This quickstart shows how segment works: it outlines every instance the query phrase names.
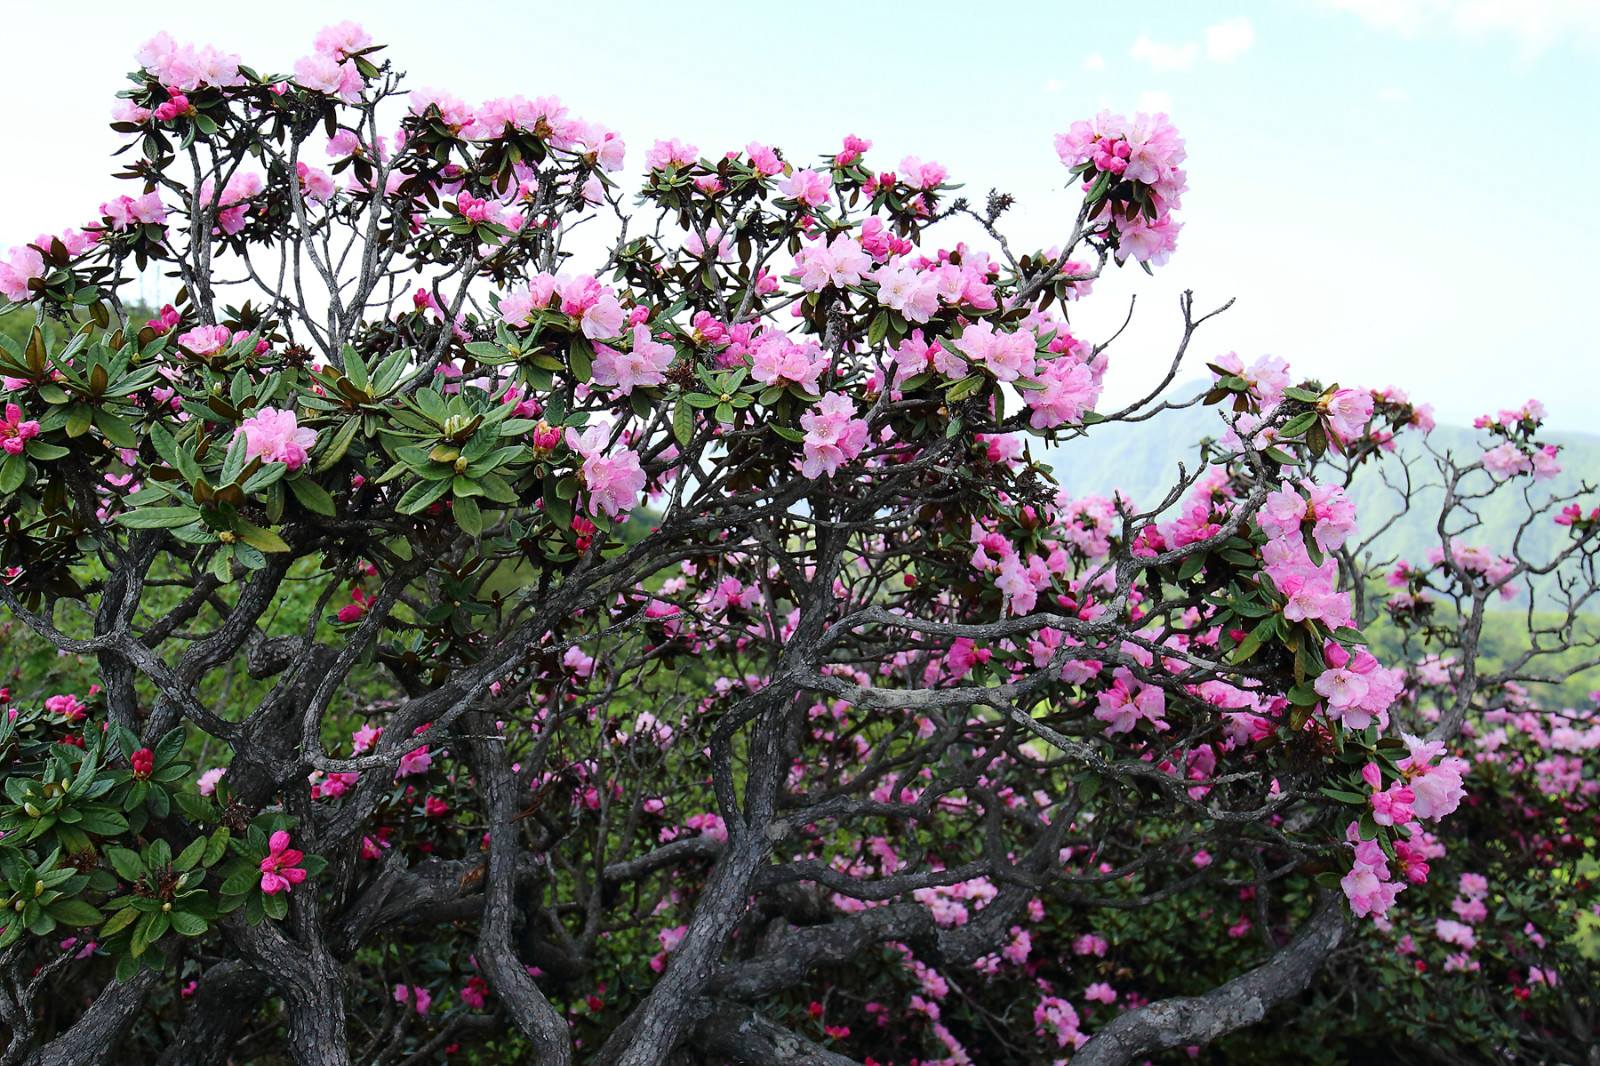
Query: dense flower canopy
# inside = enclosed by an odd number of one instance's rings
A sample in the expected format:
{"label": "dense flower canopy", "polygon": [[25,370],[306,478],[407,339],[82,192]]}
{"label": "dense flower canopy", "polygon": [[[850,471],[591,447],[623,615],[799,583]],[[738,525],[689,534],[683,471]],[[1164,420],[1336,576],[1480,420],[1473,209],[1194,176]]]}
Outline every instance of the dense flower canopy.
{"label": "dense flower canopy", "polygon": [[[1163,265],[1176,250],[1187,146],[1165,115],[1103,113],[1055,137],[1079,210],[1057,246],[1019,254],[1000,228],[1011,197],[971,201],[940,164],[910,156],[883,170],[857,135],[807,166],[760,142],[710,155],[675,138],[652,143],[636,201],[621,192],[625,139],[547,96],[466,103],[441,90],[408,90],[361,26],[339,23],[283,76],[161,34],[144,44],[114,117],[132,187],[84,226],[13,248],[0,263],[0,293],[35,321],[2,351],[0,600],[36,643],[93,672],[92,686],[15,704],[0,733],[9,768],[0,861],[18,916],[0,935],[5,965],[93,986],[108,1029],[35,1016],[43,984],[13,981],[4,1003],[15,1049],[102,1056],[123,1037],[222,1054],[272,996],[284,1006],[250,1041],[262,1061],[322,1063],[530,1053],[541,1062],[775,1061],[773,1048],[802,1047],[820,1063],[1001,1061],[1118,1062],[1166,1046],[1144,1031],[1160,980],[1118,962],[1138,944],[1107,915],[1201,909],[1218,942],[1206,989],[1248,969],[1252,929],[1272,960],[1242,976],[1271,1004],[1304,990],[1354,917],[1375,938],[1429,903],[1474,771],[1456,742],[1502,720],[1537,738],[1544,719],[1515,689],[1539,655],[1590,650],[1572,622],[1592,594],[1597,517],[1566,496],[1521,497],[1531,516],[1565,537],[1543,556],[1465,545],[1455,509],[1559,474],[1535,404],[1481,422],[1491,444],[1467,463],[1429,450],[1430,411],[1399,393],[1299,379],[1282,358],[1215,357],[1210,388],[1189,402],[1160,399],[1209,315],[1182,298],[1183,331],[1168,376],[1141,402],[1102,411],[1111,344],[1074,333],[1072,309],[1106,268]],[[1201,401],[1217,409],[1217,432],[1163,500],[1073,495],[1053,479],[1075,439]],[[1374,560],[1353,486],[1362,466],[1410,469],[1404,445],[1431,457],[1446,486],[1439,552],[1424,566]],[[1560,642],[1496,674],[1477,659],[1486,602],[1557,594]],[[1467,973],[1492,887],[1462,870],[1455,917],[1427,916]],[[173,304],[143,316],[125,302],[133,273],[154,262],[183,286]],[[1593,792],[1576,758],[1552,753],[1537,772],[1568,803]],[[1576,711],[1555,749],[1591,752],[1600,737]],[[584,263],[568,236],[610,225],[607,251]],[[1253,1019],[1227,1017],[1177,1034],[1196,1047]]]}

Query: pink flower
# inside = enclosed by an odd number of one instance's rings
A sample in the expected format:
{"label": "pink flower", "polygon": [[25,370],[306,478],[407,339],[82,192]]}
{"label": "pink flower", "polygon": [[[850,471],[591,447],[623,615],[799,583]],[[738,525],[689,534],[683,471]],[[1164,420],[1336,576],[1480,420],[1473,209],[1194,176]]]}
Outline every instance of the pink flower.
{"label": "pink flower", "polygon": [[596,344],[596,355],[593,361],[593,380],[595,384],[609,388],[616,388],[622,396],[630,394],[635,387],[659,385],[665,383],[665,373],[676,356],[676,351],[671,345],[651,340],[649,328],[641,324],[633,327],[633,342],[630,352],[621,352],[603,344]]}
{"label": "pink flower", "polygon": [[603,512],[612,518],[635,507],[647,482],[636,452],[623,446],[613,455],[604,454],[610,438],[610,427],[602,423],[592,426],[580,436],[575,429],[567,429],[567,443],[583,457],[581,475],[589,491],[588,507],[592,516]]}
{"label": "pink flower", "polygon": [[383,732],[382,727],[375,727],[365,723],[353,733],[353,753],[358,754],[368,751],[373,747]]}
{"label": "pink flower", "polygon": [[841,288],[860,284],[863,274],[872,269],[872,260],[855,238],[841,233],[830,243],[819,240],[801,249],[795,258],[801,274],[801,287],[807,291],[819,291],[831,285]]}
{"label": "pink flower", "polygon": [[427,1014],[431,1006],[431,993],[425,988],[421,986],[407,986],[403,984],[397,984],[394,989],[393,996],[395,1002],[403,1004],[409,1002],[413,1003],[418,1014]]}
{"label": "pink flower", "polygon": [[0,423],[0,446],[6,453],[14,455],[24,452],[27,441],[38,435],[40,427],[36,420],[22,421],[22,411],[18,404],[5,404],[5,420]]}
{"label": "pink flower", "polygon": [[804,440],[804,459],[800,469],[805,478],[831,477],[842,463],[856,458],[866,445],[869,431],[866,421],[855,417],[855,406],[849,398],[838,392],[824,395],[817,407],[801,416],[801,425],[807,431]]}
{"label": "pink flower", "polygon": [[317,434],[314,429],[298,427],[295,411],[261,407],[253,417],[245,419],[235,433],[235,439],[242,433],[246,439],[246,459],[260,456],[267,463],[284,462],[290,472],[297,471],[305,462],[311,448],[316,444]]}
{"label": "pink flower", "polygon": [[303,859],[302,852],[289,848],[291,838],[288,832],[281,830],[272,834],[269,843],[269,854],[260,864],[262,875],[260,883],[261,890],[268,895],[290,890],[291,885],[302,882],[308,874],[299,865]]}
{"label": "pink flower", "polygon": [[1080,955],[1094,955],[1098,957],[1104,957],[1108,949],[1108,943],[1105,939],[1094,934],[1084,934],[1074,940],[1072,947],[1075,954]]}
{"label": "pink flower", "polygon": [[809,342],[803,346],[795,343],[787,335],[776,330],[769,330],[762,333],[751,346],[750,365],[752,379],[767,385],[795,384],[814,395],[818,392],[820,375],[828,368],[829,360],[818,344]]}
{"label": "pink flower", "polygon": [[834,158],[834,167],[847,167],[856,161],[860,155],[872,147],[872,141],[860,138],[853,135],[847,135],[844,139],[841,151]]}
{"label": "pink flower", "polygon": [[1507,441],[1483,454],[1481,461],[1494,479],[1503,481],[1515,475],[1532,472],[1533,465],[1529,458],[1514,443]]}
{"label": "pink flower", "polygon": [[1383,790],[1381,771],[1375,763],[1367,763],[1360,776],[1373,790],[1370,801],[1374,814],[1374,820],[1377,824],[1386,826],[1405,825],[1413,819],[1414,813],[1411,805],[1415,797],[1413,791],[1399,784]]}
{"label": "pink flower", "polygon": [[302,57],[295,62],[294,68],[297,82],[301,87],[335,96],[345,103],[352,104],[359,102],[363,81],[355,63],[351,61],[341,61],[333,55],[319,53]]}
{"label": "pink flower", "polygon": [[402,757],[397,768],[396,779],[427,772],[432,766],[432,756],[427,745],[423,745],[409,752]]}
{"label": "pink flower", "polygon": [[468,978],[465,985],[460,991],[460,996],[463,1002],[472,1009],[479,1010],[484,1009],[487,993],[489,989],[487,982],[482,978],[475,976]]}
{"label": "pink flower", "polygon": [[1106,982],[1097,982],[1088,986],[1084,992],[1085,999],[1110,1005],[1117,1000],[1119,994]]}
{"label": "pink flower", "polygon": [[31,298],[28,282],[41,278],[46,274],[41,253],[31,246],[21,246],[10,249],[6,261],[0,262],[0,294],[10,301],[20,303]]}
{"label": "pink flower", "polygon": [[1436,821],[1456,810],[1465,794],[1462,785],[1462,775],[1467,767],[1465,761],[1457,757],[1448,757],[1441,760],[1438,765],[1430,765],[1430,761],[1442,754],[1443,746],[1441,742],[1424,742],[1407,734],[1401,734],[1410,751],[1410,757],[1397,763],[1415,796],[1413,807],[1418,818]]}
{"label": "pink flower", "polygon": [[997,333],[991,323],[986,320],[967,326],[961,337],[953,345],[975,363],[986,365],[998,380],[1004,382],[1014,381],[1021,377],[1032,377],[1034,373],[1036,338],[1032,332],[1024,329],[1013,333]]}
{"label": "pink flower", "polygon": [[676,167],[680,168],[692,165],[698,160],[698,150],[696,146],[680,142],[674,138],[666,141],[656,140],[646,154],[647,168],[653,171]]}
{"label": "pink flower", "polygon": [[1165,694],[1160,688],[1137,681],[1126,667],[1118,667],[1114,673],[1113,685],[1097,694],[1098,706],[1094,717],[1108,724],[1105,732],[1107,736],[1131,732],[1141,719],[1147,719],[1157,731],[1165,731],[1168,727],[1164,720],[1165,708]]}
{"label": "pink flower", "polygon": [[226,767],[219,767],[210,769],[201,774],[197,781],[197,787],[200,794],[204,796],[210,796],[214,794],[217,786],[221,779],[226,773]]}
{"label": "pink flower", "polygon": [[225,327],[220,326],[199,326],[178,336],[177,343],[194,354],[204,356],[211,355],[224,350],[233,343],[233,333]]}
{"label": "pink flower", "polygon": [[329,55],[341,59],[346,59],[353,55],[370,47],[373,43],[370,35],[357,23],[348,20],[324,28],[318,32],[314,41],[314,48],[317,53]]}
{"label": "pink flower", "polygon": [[1046,429],[1081,420],[1085,412],[1092,410],[1102,391],[1090,367],[1067,358],[1060,358],[1044,363],[1038,377],[1045,387],[1041,390],[1025,390],[1023,396],[1032,413],[1030,423],[1035,429]]}
{"label": "pink flower", "polygon": [[779,191],[784,196],[809,206],[819,206],[827,202],[831,191],[832,177],[808,168],[795,171],[791,176],[778,184]]}
{"label": "pink flower", "polygon": [[1326,402],[1323,408],[1327,416],[1328,427],[1338,441],[1345,442],[1361,437],[1372,414],[1374,405],[1371,391],[1342,389],[1335,392]]}
{"label": "pink flower", "polygon": [[1436,919],[1435,934],[1442,942],[1457,945],[1465,949],[1470,950],[1476,946],[1476,935],[1470,926],[1451,919]]}
{"label": "pink flower", "polygon": [[1358,841],[1357,826],[1353,821],[1347,830],[1347,834],[1355,844],[1355,855],[1352,870],[1342,878],[1340,884],[1351,904],[1352,911],[1356,916],[1383,915],[1393,904],[1395,897],[1406,886],[1391,882],[1385,853],[1375,841]]}
{"label": "pink flower", "polygon": [[301,189],[306,198],[321,203],[327,203],[335,195],[335,183],[333,177],[325,170],[298,160],[296,169]]}

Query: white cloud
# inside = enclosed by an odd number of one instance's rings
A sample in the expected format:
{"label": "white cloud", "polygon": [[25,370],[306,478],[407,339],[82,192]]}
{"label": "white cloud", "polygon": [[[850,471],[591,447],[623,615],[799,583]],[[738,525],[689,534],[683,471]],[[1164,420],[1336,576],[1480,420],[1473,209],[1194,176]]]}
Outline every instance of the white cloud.
{"label": "white cloud", "polygon": [[1044,87],[1046,92],[1057,92],[1064,88],[1064,84],[1059,78],[1051,77],[1047,79]]}
{"label": "white cloud", "polygon": [[1102,71],[1106,69],[1107,63],[1104,57],[1097,53],[1091,53],[1085,58],[1084,63],[1085,68],[1092,71]]}
{"label": "white cloud", "polygon": [[1409,35],[1444,29],[1479,38],[1503,35],[1514,36],[1524,54],[1535,54],[1564,39],[1592,47],[1600,47],[1600,0],[1319,0],[1322,5],[1351,12],[1373,27]]}
{"label": "white cloud", "polygon": [[1171,111],[1171,100],[1170,95],[1167,91],[1159,90],[1149,90],[1141,94],[1138,102],[1137,111],[1150,113]]}
{"label": "white cloud", "polygon": [[1214,62],[1231,63],[1249,51],[1255,41],[1255,32],[1248,18],[1242,16],[1206,28],[1207,57]]}
{"label": "white cloud", "polygon": [[1198,46],[1193,42],[1176,45],[1153,41],[1146,35],[1141,35],[1130,51],[1130,55],[1134,60],[1146,63],[1154,70],[1160,72],[1187,69],[1193,65],[1198,53]]}
{"label": "white cloud", "polygon": [[1405,90],[1397,88],[1389,87],[1381,90],[1379,94],[1379,99],[1387,103],[1400,104],[1408,103],[1409,97]]}

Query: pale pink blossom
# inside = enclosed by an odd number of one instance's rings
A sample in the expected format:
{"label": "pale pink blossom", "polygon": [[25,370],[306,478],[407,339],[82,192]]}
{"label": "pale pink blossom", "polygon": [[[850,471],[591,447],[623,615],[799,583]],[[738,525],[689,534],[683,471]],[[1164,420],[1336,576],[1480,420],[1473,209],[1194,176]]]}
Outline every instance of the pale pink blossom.
{"label": "pale pink blossom", "polygon": [[298,426],[295,412],[268,407],[259,409],[255,415],[245,419],[235,433],[235,439],[242,434],[246,441],[246,459],[260,457],[265,463],[284,462],[290,472],[298,471],[308,458],[309,452],[316,442],[317,434],[314,429]]}

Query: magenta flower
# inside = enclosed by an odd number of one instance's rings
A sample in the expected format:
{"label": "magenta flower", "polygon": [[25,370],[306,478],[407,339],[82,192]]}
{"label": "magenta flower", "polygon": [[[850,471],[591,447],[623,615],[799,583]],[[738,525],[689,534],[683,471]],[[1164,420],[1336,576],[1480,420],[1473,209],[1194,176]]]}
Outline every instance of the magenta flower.
{"label": "magenta flower", "polygon": [[0,446],[9,454],[19,454],[24,450],[27,441],[39,433],[39,423],[35,420],[23,421],[21,408],[15,404],[7,404],[5,408],[5,420],[0,423]]}
{"label": "magenta flower", "polygon": [[307,871],[299,866],[303,859],[303,853],[289,847],[291,838],[288,832],[280,830],[272,835],[269,842],[269,855],[259,864],[262,874],[260,886],[263,892],[270,895],[282,891],[289,892],[291,885],[304,881]]}
{"label": "magenta flower", "polygon": [[401,758],[396,776],[398,778],[427,772],[432,767],[432,756],[426,744],[406,754]]}

